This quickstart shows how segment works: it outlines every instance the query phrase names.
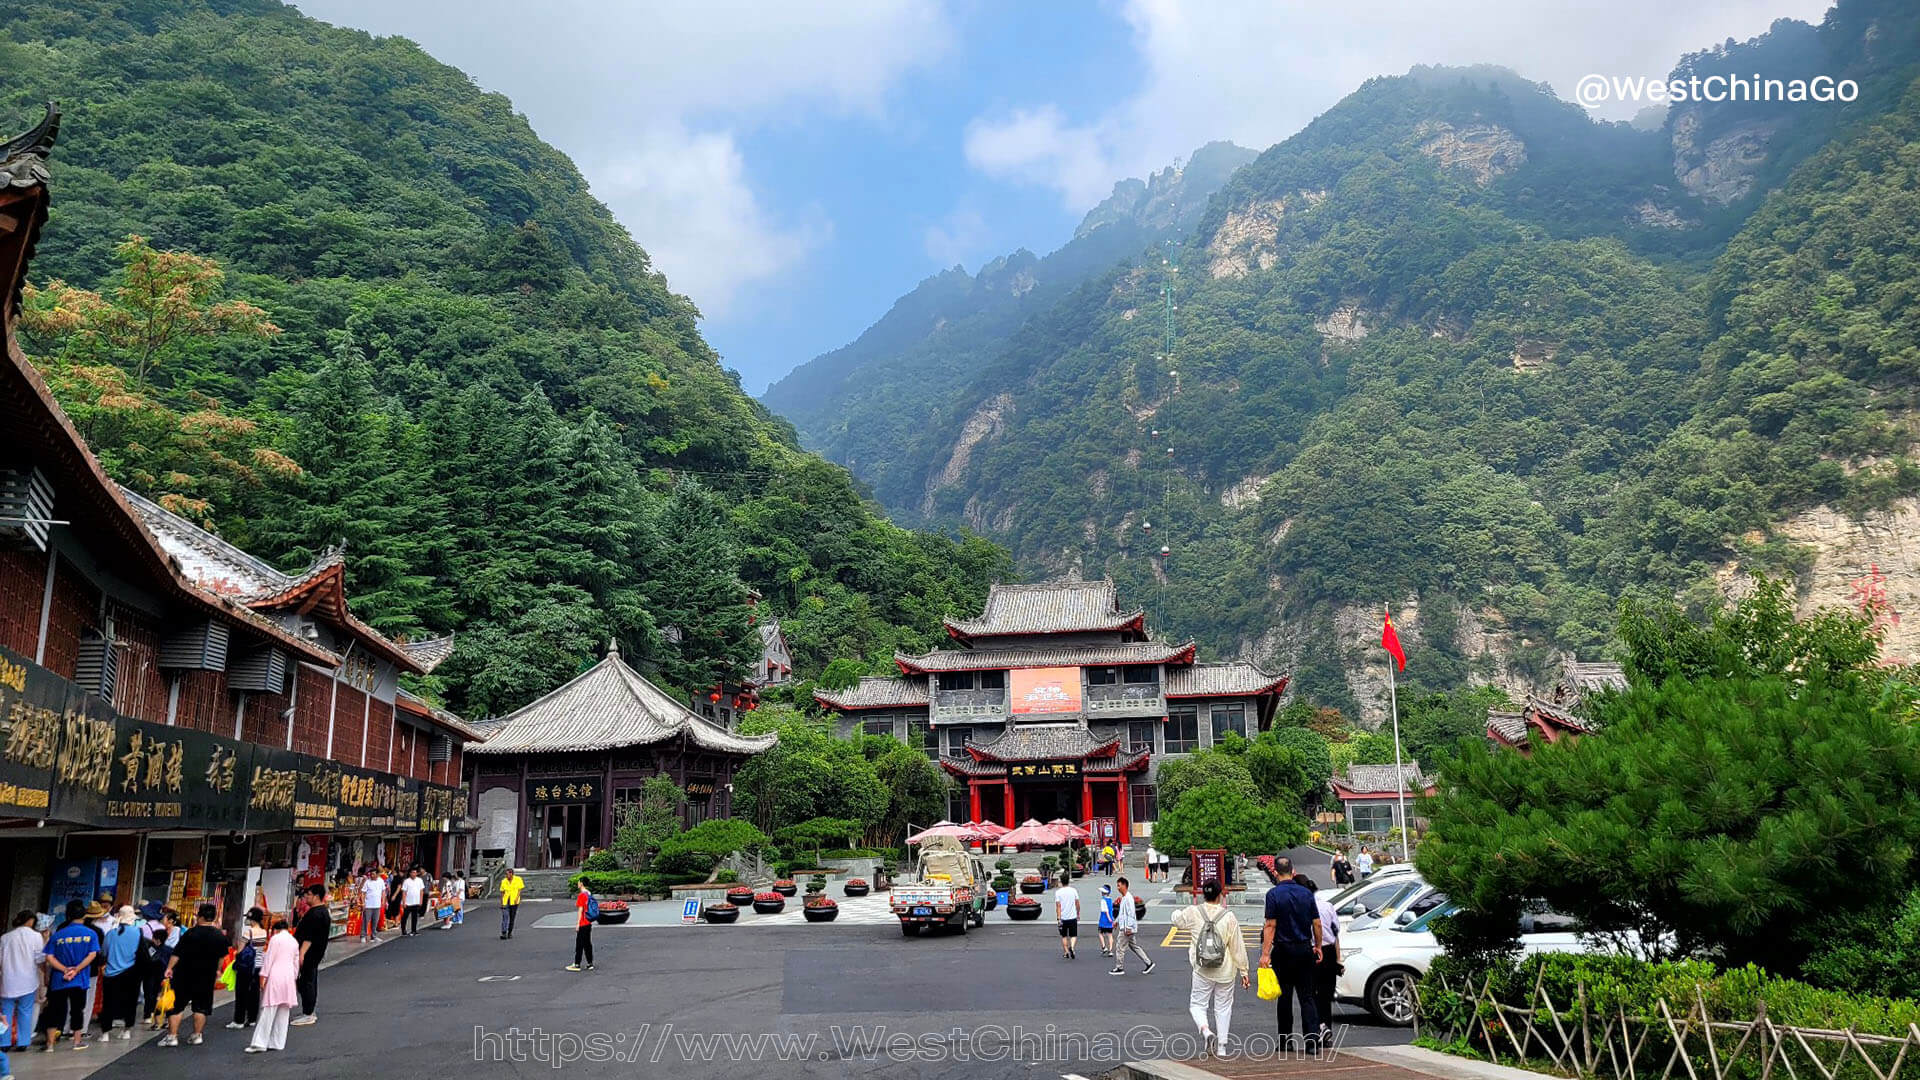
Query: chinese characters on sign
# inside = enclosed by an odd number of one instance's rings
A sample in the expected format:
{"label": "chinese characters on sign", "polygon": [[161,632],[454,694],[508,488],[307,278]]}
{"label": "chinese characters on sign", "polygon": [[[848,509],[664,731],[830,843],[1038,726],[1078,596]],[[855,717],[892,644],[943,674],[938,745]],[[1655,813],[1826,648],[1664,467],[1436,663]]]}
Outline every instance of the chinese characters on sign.
{"label": "chinese characters on sign", "polygon": [[1055,762],[1051,763],[1016,763],[1008,765],[1008,774],[1011,779],[1028,780],[1077,779],[1080,774],[1080,764],[1076,762]]}
{"label": "chinese characters on sign", "polygon": [[557,803],[598,801],[601,797],[601,778],[593,776],[578,776],[558,778],[535,778],[528,781],[527,796],[529,803]]}

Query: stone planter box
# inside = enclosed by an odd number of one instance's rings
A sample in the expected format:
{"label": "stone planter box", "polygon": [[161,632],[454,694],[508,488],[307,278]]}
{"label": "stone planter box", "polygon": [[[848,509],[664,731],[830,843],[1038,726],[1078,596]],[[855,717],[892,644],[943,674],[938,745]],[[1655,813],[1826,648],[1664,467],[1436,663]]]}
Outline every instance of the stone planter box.
{"label": "stone planter box", "polygon": [[698,883],[668,886],[669,897],[674,900],[699,899],[705,902],[719,902],[725,899],[727,891],[737,886],[716,883]]}

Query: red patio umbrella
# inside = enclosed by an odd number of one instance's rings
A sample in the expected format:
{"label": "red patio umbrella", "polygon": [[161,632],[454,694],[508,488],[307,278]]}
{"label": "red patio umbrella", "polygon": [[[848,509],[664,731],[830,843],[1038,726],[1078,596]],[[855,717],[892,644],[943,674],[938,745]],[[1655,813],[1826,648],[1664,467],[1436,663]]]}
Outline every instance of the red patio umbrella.
{"label": "red patio umbrella", "polygon": [[906,838],[908,844],[917,844],[931,837],[946,836],[956,838],[964,842],[983,838],[987,835],[973,826],[955,824],[949,821],[942,821]]}
{"label": "red patio umbrella", "polygon": [[1059,831],[1049,825],[1043,825],[1036,820],[1030,819],[1018,827],[999,837],[998,842],[1004,846],[1037,845],[1055,845],[1064,843],[1065,839]]}
{"label": "red patio umbrella", "polygon": [[968,822],[967,826],[978,831],[987,837],[996,839],[1009,831],[1006,827],[990,821],[984,822]]}
{"label": "red patio umbrella", "polygon": [[1091,832],[1077,824],[1063,818],[1050,821],[1047,825],[1057,830],[1065,839],[1083,841],[1091,839]]}

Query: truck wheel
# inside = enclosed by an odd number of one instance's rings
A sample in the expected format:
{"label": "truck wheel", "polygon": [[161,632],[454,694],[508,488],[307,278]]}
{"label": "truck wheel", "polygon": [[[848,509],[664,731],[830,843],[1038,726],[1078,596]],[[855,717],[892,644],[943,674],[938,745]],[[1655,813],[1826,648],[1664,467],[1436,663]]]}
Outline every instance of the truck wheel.
{"label": "truck wheel", "polygon": [[977,928],[983,928],[985,924],[985,914],[984,910],[976,910],[973,914],[973,925]]}

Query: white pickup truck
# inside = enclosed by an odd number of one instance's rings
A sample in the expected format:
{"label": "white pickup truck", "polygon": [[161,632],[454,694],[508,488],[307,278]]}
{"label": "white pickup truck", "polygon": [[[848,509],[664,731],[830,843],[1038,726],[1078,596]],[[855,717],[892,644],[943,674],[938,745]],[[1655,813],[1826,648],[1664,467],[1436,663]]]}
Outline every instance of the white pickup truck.
{"label": "white pickup truck", "polygon": [[920,847],[913,876],[893,884],[890,894],[890,909],[900,921],[903,936],[912,936],[924,927],[952,926],[964,935],[969,926],[984,926],[990,881],[980,861],[969,854],[959,841],[945,836],[927,839]]}

